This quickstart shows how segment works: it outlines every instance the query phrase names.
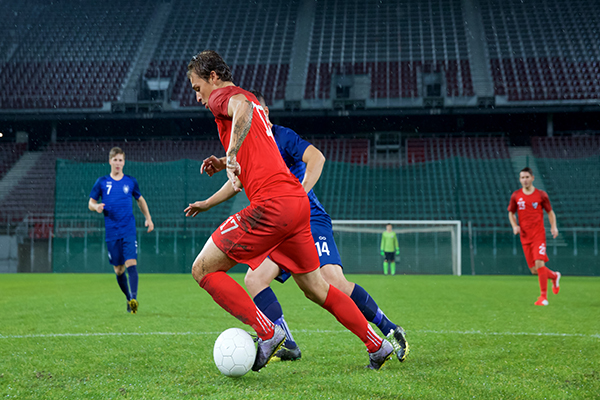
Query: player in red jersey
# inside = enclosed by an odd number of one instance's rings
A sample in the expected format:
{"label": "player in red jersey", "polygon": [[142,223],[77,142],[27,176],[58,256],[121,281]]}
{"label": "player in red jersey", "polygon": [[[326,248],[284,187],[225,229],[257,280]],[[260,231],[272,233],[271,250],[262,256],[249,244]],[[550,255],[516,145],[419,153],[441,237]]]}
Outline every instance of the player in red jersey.
{"label": "player in red jersey", "polygon": [[[309,200],[300,182],[292,175],[281,157],[263,109],[255,96],[233,84],[230,69],[220,55],[209,49],[193,57],[188,66],[188,77],[198,100],[215,115],[221,141],[226,151],[226,165],[228,180],[218,194],[229,198],[244,188],[251,205],[229,217],[211,236],[193,264],[192,274],[201,287],[207,291],[220,306],[244,323],[251,326],[259,336],[257,354],[253,370],[257,371],[268,363],[285,339],[285,333],[281,327],[275,325],[258,309],[244,289],[225,272],[238,263],[247,263],[251,269],[257,268],[267,256],[290,272],[307,297],[333,314],[337,320],[361,339],[368,348],[371,369],[378,369],[394,354],[392,345],[377,335],[350,297],[326,282],[320,274],[318,256],[311,233]],[[200,201],[185,208],[186,216],[194,216],[204,210]]]}
{"label": "player in red jersey", "polygon": [[[559,283],[561,274],[548,269],[544,264],[549,260],[547,255],[546,236],[543,217],[543,209],[547,212],[551,227],[551,233],[554,239],[559,235],[556,223],[556,215],[552,209],[547,193],[538,189],[533,186],[534,177],[531,168],[527,167],[520,171],[520,181],[523,187],[512,194],[508,208],[508,217],[515,235],[519,235],[528,266],[532,274],[537,274],[540,286],[541,294],[534,305],[545,306],[549,304],[547,298],[547,280],[551,278],[553,285],[552,290],[554,294],[558,294],[560,288]],[[514,214],[518,212],[518,223]]]}

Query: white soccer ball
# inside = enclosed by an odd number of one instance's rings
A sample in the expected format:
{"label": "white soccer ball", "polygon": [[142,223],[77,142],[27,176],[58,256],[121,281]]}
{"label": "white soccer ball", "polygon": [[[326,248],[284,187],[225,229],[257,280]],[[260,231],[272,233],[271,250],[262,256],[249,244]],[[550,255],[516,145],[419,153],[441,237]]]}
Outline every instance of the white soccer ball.
{"label": "white soccer ball", "polygon": [[238,328],[230,328],[221,333],[215,343],[213,353],[216,366],[224,375],[231,377],[240,377],[250,371],[254,363],[256,355],[256,349],[255,344],[250,334],[243,330]]}

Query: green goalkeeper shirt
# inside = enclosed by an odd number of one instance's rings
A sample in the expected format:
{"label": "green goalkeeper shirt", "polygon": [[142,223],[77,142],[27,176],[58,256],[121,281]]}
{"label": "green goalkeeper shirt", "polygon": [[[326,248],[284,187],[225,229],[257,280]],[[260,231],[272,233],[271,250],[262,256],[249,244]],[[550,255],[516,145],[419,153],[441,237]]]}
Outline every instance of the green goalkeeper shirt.
{"label": "green goalkeeper shirt", "polygon": [[386,231],[382,233],[381,244],[381,251],[386,252],[394,252],[397,250],[399,250],[399,246],[397,238],[395,232],[388,232]]}

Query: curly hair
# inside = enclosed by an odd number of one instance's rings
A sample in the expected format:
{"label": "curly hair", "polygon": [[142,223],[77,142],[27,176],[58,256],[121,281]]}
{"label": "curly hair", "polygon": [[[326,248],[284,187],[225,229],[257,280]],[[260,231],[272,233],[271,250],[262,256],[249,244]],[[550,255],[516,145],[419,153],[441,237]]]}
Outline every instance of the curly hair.
{"label": "curly hair", "polygon": [[193,72],[201,78],[208,81],[211,71],[215,71],[217,75],[222,81],[227,82],[232,81],[232,76],[230,67],[225,62],[221,56],[215,50],[206,50],[199,53],[192,58],[188,65],[188,70],[187,75],[189,79],[191,73]]}

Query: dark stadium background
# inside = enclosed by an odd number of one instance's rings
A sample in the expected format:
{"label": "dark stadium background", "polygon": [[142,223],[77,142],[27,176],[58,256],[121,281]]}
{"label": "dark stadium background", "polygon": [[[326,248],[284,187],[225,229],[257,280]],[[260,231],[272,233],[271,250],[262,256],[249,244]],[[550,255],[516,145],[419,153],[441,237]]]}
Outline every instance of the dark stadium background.
{"label": "dark stadium background", "polygon": [[[519,188],[516,165],[532,164],[557,213],[561,235],[550,256],[566,274],[597,275],[600,178],[600,3],[592,0],[495,1],[491,0],[362,1],[320,0],[231,2],[147,1],[0,1],[0,186],[0,271],[66,271],[70,262],[64,248],[67,235],[74,238],[68,250],[80,264],[101,252],[101,230],[89,234],[96,247],[84,250],[84,231],[103,222],[87,211],[87,194],[97,176],[82,177],[70,199],[56,196],[69,183],[56,180],[60,161],[104,163],[110,145],[121,145],[129,155],[127,162],[168,162],[183,159],[201,160],[209,154],[194,149],[213,149],[218,134],[211,113],[197,106],[185,75],[188,60],[203,49],[216,49],[232,67],[235,84],[263,92],[271,106],[272,122],[289,127],[320,146],[329,161],[315,190],[334,219],[460,219],[463,227],[463,273],[500,274],[527,273],[521,251],[502,253],[513,244],[505,209],[512,190]],[[148,272],[187,272],[192,254],[186,223],[179,212],[192,198],[168,199],[175,212],[157,201],[148,203],[154,218],[165,228],[169,243],[179,243],[176,267],[147,253]],[[408,181],[366,183],[362,190],[331,191],[329,187],[349,187],[358,166],[365,175],[407,176]],[[141,188],[159,199],[168,190],[154,185],[168,175],[148,176]],[[201,229],[215,228],[230,211],[222,209],[203,220]],[[85,271],[107,271],[104,258]],[[518,148],[528,155],[516,162],[513,150]],[[19,172],[26,156],[36,160]],[[367,267],[355,272],[378,273],[378,269]],[[456,166],[456,178],[442,173]],[[76,230],[60,231],[66,221]],[[195,237],[197,252],[205,239]],[[439,199],[453,204],[442,208]],[[334,171],[355,171],[345,176]],[[467,234],[469,221],[475,233]]]}

